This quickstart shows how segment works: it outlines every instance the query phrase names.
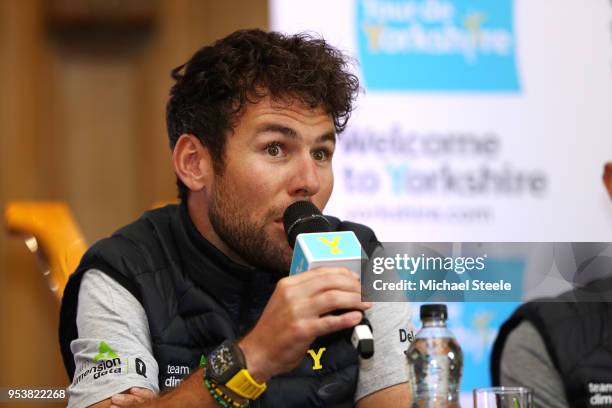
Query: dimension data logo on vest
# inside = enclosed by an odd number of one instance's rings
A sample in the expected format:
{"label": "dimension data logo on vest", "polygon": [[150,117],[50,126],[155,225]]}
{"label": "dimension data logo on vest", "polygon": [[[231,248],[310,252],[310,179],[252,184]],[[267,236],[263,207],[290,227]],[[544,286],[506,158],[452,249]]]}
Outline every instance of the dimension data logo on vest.
{"label": "dimension data logo on vest", "polygon": [[515,60],[515,37],[513,31],[513,9],[512,0],[359,0],[357,8],[357,22],[359,57],[366,87],[372,90],[453,91],[520,92]]}

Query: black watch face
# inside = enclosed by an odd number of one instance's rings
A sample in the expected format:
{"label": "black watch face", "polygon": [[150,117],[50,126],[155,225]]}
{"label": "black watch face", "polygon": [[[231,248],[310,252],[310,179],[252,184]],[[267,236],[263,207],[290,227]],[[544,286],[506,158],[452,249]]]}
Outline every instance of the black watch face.
{"label": "black watch face", "polygon": [[220,379],[220,377],[224,377],[233,371],[237,364],[237,362],[231,349],[225,343],[212,352],[210,356],[210,367],[212,371],[211,376],[212,374],[213,378]]}

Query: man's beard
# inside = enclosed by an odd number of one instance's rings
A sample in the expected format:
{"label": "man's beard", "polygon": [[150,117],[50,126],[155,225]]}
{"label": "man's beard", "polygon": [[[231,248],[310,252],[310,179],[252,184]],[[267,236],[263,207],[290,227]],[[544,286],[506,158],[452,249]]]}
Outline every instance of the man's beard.
{"label": "man's beard", "polygon": [[249,219],[249,212],[248,203],[237,202],[235,197],[226,187],[222,177],[216,176],[215,185],[208,211],[209,220],[216,233],[225,244],[252,266],[260,267],[276,274],[286,274],[290,267],[291,257],[288,244],[284,245],[274,241],[264,232],[264,228],[269,221],[278,218],[278,214],[282,214],[284,209],[271,209],[264,215],[262,219],[253,221]]}

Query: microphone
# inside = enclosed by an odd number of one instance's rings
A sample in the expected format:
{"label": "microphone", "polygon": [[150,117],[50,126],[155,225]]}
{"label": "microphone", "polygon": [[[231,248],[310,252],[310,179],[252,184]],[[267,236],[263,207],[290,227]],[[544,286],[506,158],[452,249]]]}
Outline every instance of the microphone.
{"label": "microphone", "polygon": [[[320,266],[345,267],[361,277],[361,267],[366,257],[356,236],[353,231],[332,231],[331,225],[315,205],[308,201],[296,201],[284,211],[283,222],[289,244],[294,250],[289,276],[295,275]],[[371,325],[364,314],[362,321],[354,327],[351,338],[351,342],[362,358],[370,358],[374,353],[374,344]]]}

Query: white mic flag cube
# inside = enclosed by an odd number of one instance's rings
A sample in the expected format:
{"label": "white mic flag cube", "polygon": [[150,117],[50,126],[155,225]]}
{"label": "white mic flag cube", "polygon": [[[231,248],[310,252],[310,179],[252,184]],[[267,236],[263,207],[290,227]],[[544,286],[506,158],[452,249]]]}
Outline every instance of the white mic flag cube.
{"label": "white mic flag cube", "polygon": [[308,233],[299,234],[297,238],[290,270],[290,275],[294,275],[312,269],[323,266],[344,267],[354,272],[360,277],[362,265],[367,259],[355,234],[351,231],[342,231],[338,232]]}

